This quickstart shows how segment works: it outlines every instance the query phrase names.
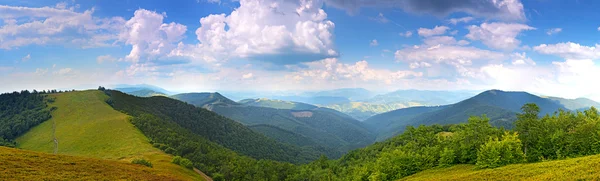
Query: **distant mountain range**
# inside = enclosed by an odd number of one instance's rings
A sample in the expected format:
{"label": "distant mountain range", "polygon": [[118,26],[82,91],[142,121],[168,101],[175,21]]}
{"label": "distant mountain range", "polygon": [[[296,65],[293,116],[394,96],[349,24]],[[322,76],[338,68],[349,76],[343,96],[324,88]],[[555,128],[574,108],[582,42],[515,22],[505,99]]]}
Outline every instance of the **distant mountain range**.
{"label": "distant mountain range", "polygon": [[598,105],[598,103],[587,99],[577,99],[573,100],[558,98],[545,98],[524,92],[509,92],[497,90],[490,90],[481,93],[475,96],[455,104],[441,106],[425,107],[417,107],[400,109],[380,114],[372,117],[364,121],[372,130],[378,134],[377,140],[383,140],[402,132],[406,126],[410,125],[415,126],[422,124],[428,125],[435,124],[454,124],[468,121],[467,118],[474,115],[479,116],[484,114],[490,119],[492,124],[496,126],[502,126],[506,128],[512,128],[512,123],[516,118],[516,113],[521,112],[520,109],[525,103],[536,103],[540,108],[540,115],[551,114],[560,109],[567,110],[573,110],[585,108]]}
{"label": "distant mountain range", "polygon": [[116,90],[133,95],[138,94],[135,96],[142,97],[150,97],[156,95],[173,95],[177,93],[170,91],[169,91],[160,87],[155,86],[146,84],[129,85],[127,84],[119,84],[111,87],[115,90]]}
{"label": "distant mountain range", "polygon": [[[171,97],[215,112],[219,114],[242,123],[248,126],[254,130],[262,133],[279,141],[300,146],[307,146],[332,148],[328,156],[338,157],[342,151],[343,152],[370,144],[375,140],[375,135],[368,130],[363,123],[337,111],[308,104],[288,101],[281,101],[265,99],[247,99],[239,102],[235,102],[225,97],[218,93],[191,93],[187,94],[179,94]],[[310,139],[308,146],[304,143],[300,144],[296,136],[289,135],[299,135]]]}

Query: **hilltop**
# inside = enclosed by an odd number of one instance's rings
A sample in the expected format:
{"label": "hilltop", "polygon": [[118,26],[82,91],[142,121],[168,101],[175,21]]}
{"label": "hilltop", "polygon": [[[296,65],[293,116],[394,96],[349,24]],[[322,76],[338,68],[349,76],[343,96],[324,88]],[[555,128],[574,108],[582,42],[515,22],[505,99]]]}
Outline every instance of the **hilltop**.
{"label": "hilltop", "polygon": [[56,148],[57,154],[68,155],[129,162],[135,158],[145,158],[154,164],[154,169],[166,173],[170,173],[183,179],[190,180],[200,179],[199,175],[192,171],[171,163],[172,156],[164,153],[150,144],[148,138],[144,135],[129,122],[130,116],[115,110],[105,102],[109,97],[101,91],[91,90],[49,94],[48,98],[55,100],[50,106],[55,107],[51,119],[40,124],[16,139],[17,147],[23,149],[48,153],[54,153],[55,148],[54,139],[56,138],[58,147]]}

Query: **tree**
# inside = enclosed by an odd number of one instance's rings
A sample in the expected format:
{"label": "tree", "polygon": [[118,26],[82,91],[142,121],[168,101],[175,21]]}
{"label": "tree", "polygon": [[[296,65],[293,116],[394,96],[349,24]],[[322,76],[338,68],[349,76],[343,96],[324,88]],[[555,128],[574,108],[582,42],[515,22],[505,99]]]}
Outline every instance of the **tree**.
{"label": "tree", "polygon": [[527,149],[533,145],[535,141],[535,135],[536,127],[539,126],[538,116],[540,109],[536,104],[532,103],[528,103],[521,107],[522,113],[517,114],[517,120],[515,123],[516,127],[515,129],[519,134],[520,141],[521,139],[523,143],[524,154],[527,155]]}
{"label": "tree", "polygon": [[481,147],[478,151],[477,156],[477,161],[476,165],[480,168],[494,168],[510,164],[519,163],[523,162],[525,157],[523,152],[521,149],[521,142],[518,138],[518,133],[513,133],[505,132],[500,141],[497,137],[491,139],[483,145]]}

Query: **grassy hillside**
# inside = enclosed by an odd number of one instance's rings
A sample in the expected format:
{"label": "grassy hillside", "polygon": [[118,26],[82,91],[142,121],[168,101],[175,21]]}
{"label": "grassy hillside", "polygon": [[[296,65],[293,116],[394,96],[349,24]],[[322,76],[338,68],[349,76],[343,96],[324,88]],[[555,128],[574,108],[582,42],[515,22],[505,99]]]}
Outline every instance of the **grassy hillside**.
{"label": "grassy hillside", "polygon": [[238,102],[240,103],[249,106],[263,107],[267,107],[279,109],[304,110],[308,110],[318,108],[317,106],[312,105],[304,103],[289,101],[276,100],[263,98],[259,98],[261,99],[245,99]]}
{"label": "grassy hillside", "polygon": [[170,96],[171,98],[179,100],[195,105],[201,105],[198,107],[202,107],[202,105],[211,104],[219,104],[232,105],[236,105],[240,104],[223,96],[219,93],[214,92],[216,93],[186,93]]}
{"label": "grassy hillside", "polygon": [[458,165],[447,168],[442,168],[427,170],[402,179],[400,180],[413,180],[417,181],[436,180],[454,180],[458,181],[467,180],[599,180],[600,178],[600,155],[593,155],[584,157],[536,163],[524,164],[515,164],[493,169],[478,169],[473,165]]}
{"label": "grassy hillside", "polygon": [[47,95],[51,98],[55,98],[55,102],[50,105],[57,108],[52,113],[52,118],[33,128],[28,132],[16,139],[18,149],[19,148],[49,153],[53,153],[55,149],[54,144],[54,137],[58,142],[57,154],[91,157],[104,159],[130,161],[134,158],[144,158],[149,160],[155,165],[154,169],[175,173],[183,178],[194,179],[200,178],[194,172],[170,163],[172,157],[153,147],[145,136],[128,121],[129,116],[113,109],[104,101],[108,99],[107,95],[100,91],[78,91],[73,92],[53,94]]}
{"label": "grassy hillside", "polygon": [[4,147],[0,147],[0,180],[184,180],[184,178],[156,169],[134,164],[100,159],[61,155],[56,155]]}
{"label": "grassy hillside", "polygon": [[161,96],[166,96],[166,94],[161,92],[159,92],[149,89],[143,89],[139,90],[130,92],[127,92],[128,94],[133,95],[140,97],[144,97]]}

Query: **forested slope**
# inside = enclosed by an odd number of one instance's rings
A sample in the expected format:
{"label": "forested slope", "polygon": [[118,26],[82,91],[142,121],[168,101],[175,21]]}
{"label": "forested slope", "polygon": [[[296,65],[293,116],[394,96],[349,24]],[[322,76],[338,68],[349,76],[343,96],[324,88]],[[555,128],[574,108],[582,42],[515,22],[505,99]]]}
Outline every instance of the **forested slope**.
{"label": "forested slope", "polygon": [[298,147],[280,143],[261,134],[255,132],[239,123],[202,108],[198,108],[192,105],[173,99],[165,97],[157,97],[143,98],[128,95],[118,91],[108,91],[111,96],[110,104],[116,109],[135,117],[145,114],[149,114],[163,121],[177,125],[182,127],[197,135],[230,149],[251,157],[259,159],[268,159],[298,163],[306,162],[316,159],[320,153],[310,152],[306,152]]}
{"label": "forested slope", "polygon": [[52,108],[49,108],[47,104],[53,101],[53,99],[46,99],[47,95],[39,93],[36,91],[32,92],[26,91],[0,94],[0,146],[9,146],[14,147],[15,143],[14,139],[28,131],[31,128],[51,118],[51,113]]}

